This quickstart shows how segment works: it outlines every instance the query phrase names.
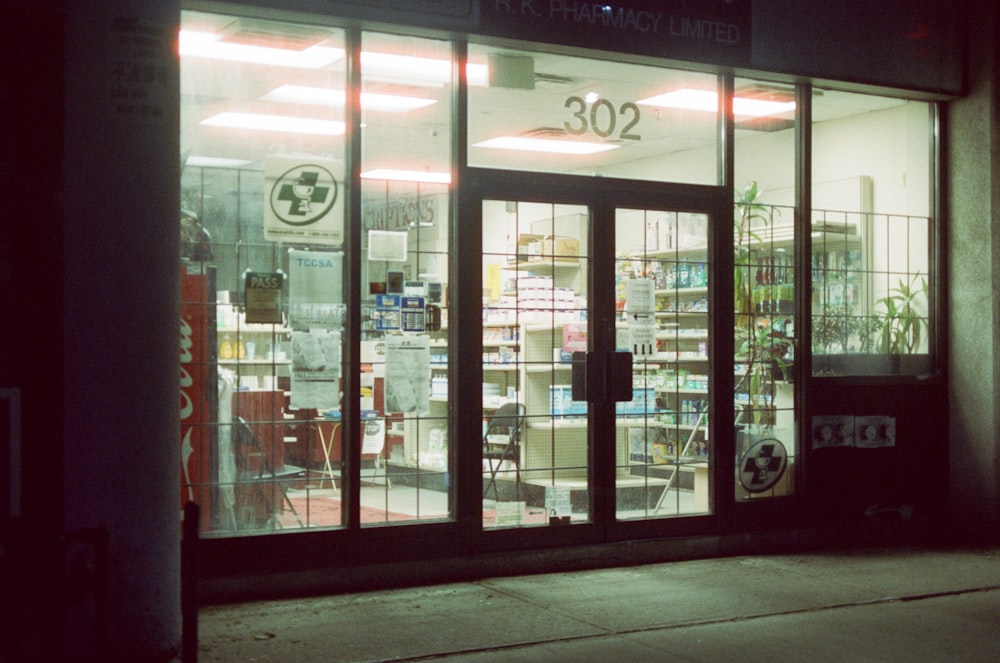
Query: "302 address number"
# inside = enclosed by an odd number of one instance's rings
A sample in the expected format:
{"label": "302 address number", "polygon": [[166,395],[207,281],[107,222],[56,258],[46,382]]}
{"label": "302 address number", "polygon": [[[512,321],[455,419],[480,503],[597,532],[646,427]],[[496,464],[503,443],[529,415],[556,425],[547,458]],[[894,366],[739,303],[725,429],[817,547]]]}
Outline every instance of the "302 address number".
{"label": "302 address number", "polygon": [[574,120],[564,122],[564,127],[569,134],[580,135],[590,131],[602,138],[614,137],[620,116],[625,123],[617,137],[623,140],[641,140],[641,134],[631,132],[641,120],[641,113],[639,107],[633,102],[626,102],[617,109],[611,101],[601,98],[589,105],[584,98],[577,96],[571,96],[566,99],[564,106],[572,112]]}

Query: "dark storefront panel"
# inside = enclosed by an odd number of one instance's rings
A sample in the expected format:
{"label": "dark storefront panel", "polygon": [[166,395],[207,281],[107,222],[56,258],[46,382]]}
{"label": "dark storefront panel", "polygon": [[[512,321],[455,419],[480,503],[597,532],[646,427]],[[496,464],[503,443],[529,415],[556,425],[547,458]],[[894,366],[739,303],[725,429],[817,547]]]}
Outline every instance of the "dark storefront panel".
{"label": "dark storefront panel", "polygon": [[[951,95],[962,93],[964,3],[941,0],[850,0],[807,4],[794,0],[688,0],[666,3],[655,0],[626,0],[613,3],[597,3],[574,0],[421,0],[364,2],[360,0],[297,0],[283,4],[285,10],[320,16],[338,16],[397,26],[437,29],[671,59],[698,65],[723,65],[792,76]],[[274,4],[263,0],[243,0],[242,6],[271,8]]]}

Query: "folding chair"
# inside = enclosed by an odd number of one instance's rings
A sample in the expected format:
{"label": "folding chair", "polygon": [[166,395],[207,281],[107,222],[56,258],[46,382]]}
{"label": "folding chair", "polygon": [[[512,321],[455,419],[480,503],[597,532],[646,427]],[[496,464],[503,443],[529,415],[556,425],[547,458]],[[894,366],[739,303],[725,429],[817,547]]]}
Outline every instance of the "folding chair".
{"label": "folding chair", "polygon": [[496,500],[499,501],[499,496],[496,478],[505,461],[513,462],[515,469],[515,488],[517,501],[520,501],[520,439],[526,407],[520,403],[506,403],[495,411],[489,421],[483,440],[483,458],[489,462],[490,479],[484,490],[484,498],[492,487]]}
{"label": "folding chair", "polygon": [[[290,465],[275,467],[252,428],[244,418],[238,416],[234,418],[233,436],[233,451],[236,463],[236,486],[247,490],[251,496],[247,516],[241,519],[237,514],[237,527],[258,528],[270,522],[272,527],[281,525],[274,505],[275,489],[281,492],[279,507],[287,506],[300,526],[304,525],[287,493],[289,481],[298,478],[305,478],[306,469]],[[264,508],[263,518],[258,517],[258,499]]]}

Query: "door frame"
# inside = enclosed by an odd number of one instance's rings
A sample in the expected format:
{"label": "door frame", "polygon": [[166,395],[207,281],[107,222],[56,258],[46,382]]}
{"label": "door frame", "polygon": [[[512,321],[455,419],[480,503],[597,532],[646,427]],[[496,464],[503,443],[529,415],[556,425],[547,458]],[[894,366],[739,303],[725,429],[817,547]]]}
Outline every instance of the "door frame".
{"label": "door frame", "polygon": [[615,209],[623,208],[683,210],[708,214],[711,223],[708,240],[710,317],[709,326],[712,388],[708,423],[713,431],[711,450],[710,514],[622,521],[615,520],[615,440],[614,406],[610,403],[592,404],[588,430],[588,470],[590,522],[561,527],[553,526],[482,530],[481,455],[471,444],[455,455],[456,519],[481,532],[485,541],[503,548],[526,540],[543,545],[549,538],[565,545],[588,542],[601,543],[631,538],[654,538],[717,533],[733,520],[735,435],[733,425],[733,333],[733,305],[732,270],[731,195],[726,187],[638,181],[556,174],[471,168],[463,171],[455,221],[451,282],[456,284],[453,314],[460,321],[449,339],[457,355],[449,377],[456,381],[451,424],[458,440],[481,438],[482,340],[482,206],[484,199],[586,205],[591,213],[588,242],[591,260],[588,270],[588,318],[592,351],[606,352],[615,350],[614,325]]}

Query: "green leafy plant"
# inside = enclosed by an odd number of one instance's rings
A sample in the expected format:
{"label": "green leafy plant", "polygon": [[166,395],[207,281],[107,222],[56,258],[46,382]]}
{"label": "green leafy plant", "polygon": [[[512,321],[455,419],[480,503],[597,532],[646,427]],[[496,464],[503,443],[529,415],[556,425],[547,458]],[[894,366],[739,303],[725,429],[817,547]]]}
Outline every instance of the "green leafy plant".
{"label": "green leafy plant", "polygon": [[750,329],[754,323],[754,283],[751,273],[751,259],[752,251],[765,245],[763,239],[757,234],[756,228],[769,226],[773,220],[773,208],[759,202],[762,191],[754,180],[735,199],[734,230],[734,291],[737,328]]}
{"label": "green leafy plant", "polygon": [[742,371],[736,386],[737,391],[746,391],[748,396],[746,421],[758,427],[765,427],[773,424],[773,404],[770,399],[774,382],[785,380],[792,363],[794,347],[793,339],[788,336],[782,325],[772,323],[766,316],[758,319],[749,330],[737,330],[737,341],[736,352],[741,362]]}
{"label": "green leafy plant", "polygon": [[825,303],[820,315],[814,315],[812,321],[812,346],[815,354],[844,354],[852,352],[871,353],[876,351],[876,342],[884,323],[880,316],[867,316],[858,314],[851,305],[843,304],[831,305]]}
{"label": "green leafy plant", "polygon": [[762,296],[769,300],[778,295],[773,291],[780,286],[767,286],[767,292],[758,287],[752,275],[756,253],[767,250],[766,243],[757,230],[770,226],[774,220],[776,209],[760,202],[762,191],[757,182],[751,182],[736,198],[734,205],[734,270],[735,346],[740,373],[736,385],[736,392],[746,392],[748,398],[743,420],[758,427],[773,425],[773,407],[769,398],[774,380],[784,380],[791,364],[794,351],[794,340],[786,334],[783,323],[775,324],[768,316],[758,316],[758,306]]}
{"label": "green leafy plant", "polygon": [[912,354],[918,352],[928,330],[928,318],[921,312],[926,310],[927,294],[927,279],[918,273],[907,282],[899,278],[898,286],[891,289],[885,297],[879,299],[877,303],[883,310],[876,315],[879,323],[877,347],[880,352],[888,354]]}

